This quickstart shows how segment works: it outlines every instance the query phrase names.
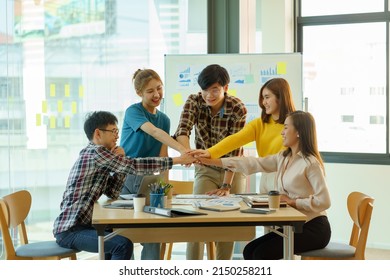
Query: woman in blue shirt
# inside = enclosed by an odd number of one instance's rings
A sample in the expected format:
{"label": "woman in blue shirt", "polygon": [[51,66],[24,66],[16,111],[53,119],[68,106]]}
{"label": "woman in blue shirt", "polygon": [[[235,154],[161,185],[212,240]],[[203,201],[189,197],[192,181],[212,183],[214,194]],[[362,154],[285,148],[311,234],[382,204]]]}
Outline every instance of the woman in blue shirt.
{"label": "woman in blue shirt", "polygon": [[[186,152],[186,149],[169,135],[170,127],[170,121],[167,115],[157,109],[163,97],[163,83],[159,75],[153,69],[139,69],[134,73],[133,80],[134,87],[137,95],[141,97],[141,102],[134,104],[127,108],[124,120],[121,137],[120,144],[124,149],[126,155],[132,158],[139,157],[164,157],[168,156],[168,146],[178,151],[182,154]],[[128,175],[124,186],[122,190],[122,194],[137,193],[143,176],[132,175]],[[160,243],[145,243],[141,255],[141,259],[159,259],[160,251]],[[166,181],[168,180],[168,171],[163,174]]]}

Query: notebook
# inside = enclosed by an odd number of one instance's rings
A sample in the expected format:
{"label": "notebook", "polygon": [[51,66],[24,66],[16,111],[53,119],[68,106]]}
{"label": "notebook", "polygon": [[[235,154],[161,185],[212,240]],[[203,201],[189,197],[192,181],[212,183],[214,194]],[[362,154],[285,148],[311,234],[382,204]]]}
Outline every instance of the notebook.
{"label": "notebook", "polygon": [[207,215],[207,213],[205,213],[179,208],[161,208],[149,206],[144,206],[144,212],[169,217],[179,217],[184,216],[203,215]]}
{"label": "notebook", "polygon": [[145,195],[147,201],[150,192],[149,187],[149,185],[157,182],[163,179],[161,174],[157,174],[159,175],[148,175],[144,176],[140,184],[137,194],[121,194],[120,197],[121,199],[126,200],[132,200],[134,196],[138,194],[142,194]]}
{"label": "notebook", "polygon": [[[268,208],[268,196],[246,196],[248,197],[243,197],[244,202],[250,207],[253,208]],[[287,205],[288,204],[284,201],[281,201],[280,203],[280,207],[286,207]]]}

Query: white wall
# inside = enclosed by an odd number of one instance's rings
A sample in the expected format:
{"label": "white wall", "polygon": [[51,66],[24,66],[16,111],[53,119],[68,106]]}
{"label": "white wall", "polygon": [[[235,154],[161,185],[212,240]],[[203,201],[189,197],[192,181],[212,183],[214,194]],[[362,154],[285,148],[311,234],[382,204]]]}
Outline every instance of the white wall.
{"label": "white wall", "polygon": [[340,241],[349,242],[349,238],[352,226],[346,206],[346,200],[349,193],[353,191],[359,191],[367,194],[375,198],[374,207],[367,244],[367,247],[390,249],[390,211],[386,202],[390,195],[390,166],[382,165],[337,164],[326,163],[325,166],[328,185],[332,200],[332,207],[328,210],[328,214],[332,227],[332,241]]}

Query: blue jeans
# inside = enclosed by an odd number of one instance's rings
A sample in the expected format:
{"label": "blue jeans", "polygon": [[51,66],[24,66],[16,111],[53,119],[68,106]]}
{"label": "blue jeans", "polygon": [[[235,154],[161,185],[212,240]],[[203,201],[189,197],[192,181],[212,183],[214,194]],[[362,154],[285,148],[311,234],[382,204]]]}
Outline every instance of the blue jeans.
{"label": "blue jeans", "polygon": [[[56,241],[61,247],[76,249],[82,251],[98,253],[98,238],[97,231],[93,227],[83,226],[75,226],[70,229],[64,232],[60,233],[56,235]],[[105,260],[130,260],[132,256],[133,252],[133,244],[128,238],[118,235],[117,235],[104,242],[105,256]],[[106,230],[105,235],[109,234],[110,232]]]}
{"label": "blue jeans", "polygon": [[[141,254],[141,260],[159,260],[160,258],[160,243],[140,243],[143,247]],[[140,184],[142,180],[142,176],[129,174],[127,177],[123,187],[122,190],[121,194],[134,194],[138,193],[138,190],[140,186]],[[149,229],[147,230],[151,230],[153,229]]]}

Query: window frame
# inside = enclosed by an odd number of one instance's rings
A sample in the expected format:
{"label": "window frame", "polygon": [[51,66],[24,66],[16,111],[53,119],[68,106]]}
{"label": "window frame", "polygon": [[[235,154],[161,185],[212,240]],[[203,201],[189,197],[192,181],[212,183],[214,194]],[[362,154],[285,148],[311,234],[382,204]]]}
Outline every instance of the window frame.
{"label": "window frame", "polygon": [[303,45],[303,28],[309,26],[332,25],[363,23],[386,22],[386,90],[385,94],[386,98],[386,114],[385,118],[386,122],[386,153],[358,153],[336,152],[320,152],[325,162],[330,163],[370,164],[381,165],[390,165],[390,152],[389,148],[390,144],[389,129],[389,97],[389,53],[389,29],[390,21],[389,0],[384,0],[384,8],[383,12],[364,13],[352,14],[341,14],[317,16],[311,16],[301,17],[301,0],[295,0],[296,28],[296,51],[304,54]]}

